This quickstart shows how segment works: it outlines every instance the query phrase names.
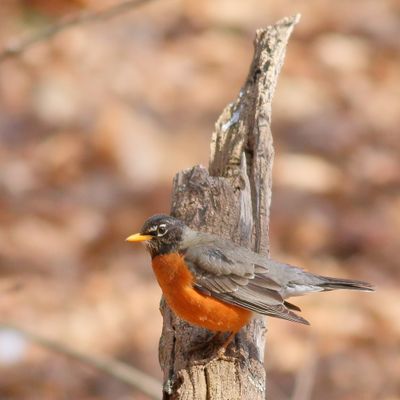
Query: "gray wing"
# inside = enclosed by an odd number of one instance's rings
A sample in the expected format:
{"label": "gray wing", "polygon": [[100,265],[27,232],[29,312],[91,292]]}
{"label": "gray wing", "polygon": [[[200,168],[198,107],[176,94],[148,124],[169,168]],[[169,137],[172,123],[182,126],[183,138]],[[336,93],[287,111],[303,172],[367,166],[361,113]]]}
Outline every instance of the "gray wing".
{"label": "gray wing", "polygon": [[284,301],[280,293],[282,286],[269,276],[268,259],[245,248],[235,246],[232,242],[223,240],[213,235],[204,234],[200,237],[196,236],[187,247],[182,249],[185,259],[195,279],[195,289],[226,302],[247,309],[256,313],[277,317],[301,323],[308,324],[306,320],[295,314],[290,310],[299,310],[299,308]]}

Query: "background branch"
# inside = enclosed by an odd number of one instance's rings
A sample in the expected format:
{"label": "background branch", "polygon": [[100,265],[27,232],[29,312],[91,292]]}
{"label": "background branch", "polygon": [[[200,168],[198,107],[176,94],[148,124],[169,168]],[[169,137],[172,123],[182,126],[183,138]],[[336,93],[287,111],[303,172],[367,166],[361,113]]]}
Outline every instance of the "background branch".
{"label": "background branch", "polygon": [[140,391],[148,396],[152,399],[157,400],[161,398],[160,393],[161,383],[154,378],[133,367],[122,362],[107,358],[94,356],[77,350],[59,342],[49,339],[37,334],[11,324],[4,323],[0,323],[0,329],[12,330],[24,336],[26,339],[47,349],[69,357],[94,368],[109,375],[114,378]]}
{"label": "background branch", "polygon": [[8,59],[18,56],[36,44],[47,40],[59,33],[75,26],[87,24],[111,19],[127,12],[139,6],[155,0],[128,0],[101,10],[80,12],[64,18],[54,24],[40,30],[32,35],[25,38],[11,40],[0,52],[0,63]]}

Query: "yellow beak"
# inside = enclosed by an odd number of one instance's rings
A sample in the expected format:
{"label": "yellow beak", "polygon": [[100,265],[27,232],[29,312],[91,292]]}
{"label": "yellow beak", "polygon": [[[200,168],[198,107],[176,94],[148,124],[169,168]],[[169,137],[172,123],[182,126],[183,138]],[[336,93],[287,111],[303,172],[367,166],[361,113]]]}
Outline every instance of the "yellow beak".
{"label": "yellow beak", "polygon": [[139,233],[137,233],[132,235],[127,238],[126,237],[126,241],[131,242],[140,242],[147,241],[152,239],[152,236],[150,235],[143,235]]}

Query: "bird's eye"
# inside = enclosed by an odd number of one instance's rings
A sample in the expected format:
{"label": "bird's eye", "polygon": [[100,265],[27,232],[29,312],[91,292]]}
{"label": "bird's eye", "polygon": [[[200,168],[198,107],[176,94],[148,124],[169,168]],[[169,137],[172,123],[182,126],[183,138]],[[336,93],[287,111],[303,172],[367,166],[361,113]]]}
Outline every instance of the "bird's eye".
{"label": "bird's eye", "polygon": [[159,237],[163,236],[167,233],[167,229],[165,225],[163,224],[159,226],[157,230],[157,236]]}

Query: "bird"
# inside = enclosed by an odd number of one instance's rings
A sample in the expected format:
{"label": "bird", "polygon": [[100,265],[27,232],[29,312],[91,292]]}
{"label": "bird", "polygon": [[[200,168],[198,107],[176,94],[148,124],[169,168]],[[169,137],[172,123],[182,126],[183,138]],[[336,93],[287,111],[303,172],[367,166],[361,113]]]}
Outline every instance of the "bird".
{"label": "bird", "polygon": [[237,332],[249,322],[257,314],[280,318],[294,322],[309,325],[308,321],[296,313],[302,310],[285,299],[314,292],[321,292],[339,289],[349,289],[367,291],[375,290],[372,285],[362,281],[329,277],[310,273],[299,267],[277,261],[238,245],[232,241],[213,234],[192,230],[180,219],[165,214],[157,214],[146,220],[139,232],[128,237],[127,242],[143,242],[150,254],[153,271],[167,303],[176,315],[193,325],[207,329],[217,334],[229,332],[229,336],[221,348],[226,348]]}

